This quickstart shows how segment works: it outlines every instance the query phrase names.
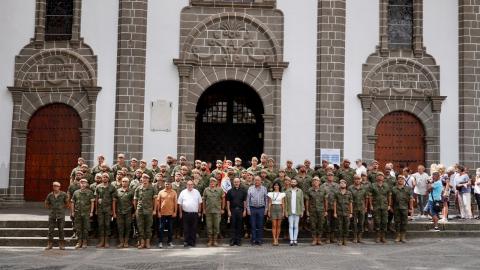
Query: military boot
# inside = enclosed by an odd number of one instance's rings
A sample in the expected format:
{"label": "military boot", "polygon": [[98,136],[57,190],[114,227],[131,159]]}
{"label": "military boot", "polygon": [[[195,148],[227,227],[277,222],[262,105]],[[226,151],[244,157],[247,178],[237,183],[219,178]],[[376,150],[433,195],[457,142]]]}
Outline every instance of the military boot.
{"label": "military boot", "polygon": [[208,241],[207,245],[208,247],[212,247],[213,245],[213,235],[209,235],[208,237]]}
{"label": "military boot", "polygon": [[213,237],[212,244],[214,247],[218,247],[219,243],[218,245],[217,239],[217,235],[214,235]]}
{"label": "military boot", "polygon": [[53,242],[52,241],[48,241],[47,243],[47,247],[46,245],[45,250],[51,250],[53,247]]}
{"label": "military boot", "polygon": [[359,233],[358,236],[358,241],[356,242],[360,243],[364,243],[362,237],[363,237],[363,233]]}
{"label": "military boot", "polygon": [[88,243],[87,240],[83,240],[82,243],[82,248],[85,249],[88,247]]}
{"label": "military boot", "polygon": [[105,237],[104,240],[104,246],[105,248],[109,248],[109,237]]}
{"label": "military boot", "polygon": [[397,243],[401,241],[401,234],[400,233],[396,233],[395,243],[396,242]]}
{"label": "military boot", "polygon": [[123,248],[128,248],[129,246],[129,239],[130,238],[126,237],[125,236],[123,244]]}
{"label": "military boot", "polygon": [[400,242],[404,243],[408,242],[406,240],[406,233],[404,232],[400,234]]}
{"label": "military boot", "polygon": [[380,242],[382,243],[386,243],[385,234],[385,232],[381,232],[380,238]]}
{"label": "military boot", "polygon": [[318,237],[317,235],[317,239],[316,237],[317,241],[316,244],[318,245],[322,245],[323,244],[321,240],[321,235],[319,235]]}
{"label": "military boot", "polygon": [[376,237],[375,241],[376,243],[380,243],[381,235],[380,237],[381,233],[379,232],[380,231],[376,232]]}
{"label": "military boot", "polygon": [[101,248],[105,246],[105,237],[101,236],[100,235],[99,242],[96,246],[97,248]]}
{"label": "military boot", "polygon": [[118,243],[117,248],[123,248],[124,242],[124,238],[123,237],[119,237],[119,245]]}
{"label": "military boot", "polygon": [[311,244],[312,246],[317,245],[317,243],[318,239],[316,235],[313,235],[312,237],[313,239]]}
{"label": "military boot", "polygon": [[140,243],[138,246],[138,249],[142,249],[145,248],[145,241],[146,240],[142,239],[141,238]]}
{"label": "military boot", "polygon": [[150,249],[151,247],[150,243],[150,239],[146,239],[145,242],[145,247],[146,249]]}
{"label": "military boot", "polygon": [[347,245],[346,237],[344,235],[342,238],[342,245],[345,246]]}
{"label": "military boot", "polygon": [[82,247],[83,240],[82,242],[82,240],[78,240],[76,246],[75,244],[75,249],[78,249]]}
{"label": "military boot", "polygon": [[353,237],[353,241],[351,242],[355,243],[358,243],[358,234],[356,233],[354,233]]}
{"label": "military boot", "polygon": [[61,250],[65,250],[65,241],[64,240],[60,240],[59,243],[59,249]]}

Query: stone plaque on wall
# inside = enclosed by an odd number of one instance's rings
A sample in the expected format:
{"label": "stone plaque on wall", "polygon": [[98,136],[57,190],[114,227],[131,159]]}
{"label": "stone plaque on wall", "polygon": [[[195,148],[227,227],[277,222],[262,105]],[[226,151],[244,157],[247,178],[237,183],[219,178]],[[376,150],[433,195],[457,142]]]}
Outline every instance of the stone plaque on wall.
{"label": "stone plaque on wall", "polygon": [[162,131],[169,132],[171,131],[172,115],[173,103],[165,100],[158,100],[151,102],[150,131]]}

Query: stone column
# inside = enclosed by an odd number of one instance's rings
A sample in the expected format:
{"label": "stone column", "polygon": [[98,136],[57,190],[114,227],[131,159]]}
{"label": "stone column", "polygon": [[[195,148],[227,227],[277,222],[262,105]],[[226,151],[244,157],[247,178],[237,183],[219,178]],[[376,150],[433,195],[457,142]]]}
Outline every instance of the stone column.
{"label": "stone column", "polygon": [[316,130],[315,163],[320,165],[320,148],[330,148],[341,149],[341,155],[343,155],[344,139],[344,98],[345,32],[346,0],[318,0],[318,21],[317,25],[318,29],[317,42],[317,79],[316,122]]}
{"label": "stone column", "polygon": [[114,161],[117,153],[125,153],[128,159],[132,157],[142,158],[143,150],[144,113],[145,93],[145,74],[146,52],[147,12],[148,0],[119,0],[118,36],[117,67],[116,104],[114,142]]}
{"label": "stone column", "polygon": [[480,68],[480,54],[477,52],[480,47],[480,15],[478,11],[480,8],[480,0],[459,0],[459,149],[459,163],[466,166],[471,170],[480,167],[480,114],[478,107],[480,103],[480,75],[477,70]]}

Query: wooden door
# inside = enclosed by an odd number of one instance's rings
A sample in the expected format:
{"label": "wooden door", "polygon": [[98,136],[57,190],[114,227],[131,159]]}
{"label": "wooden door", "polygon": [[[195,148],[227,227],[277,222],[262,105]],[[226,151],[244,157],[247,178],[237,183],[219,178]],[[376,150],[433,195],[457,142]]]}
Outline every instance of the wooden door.
{"label": "wooden door", "polygon": [[80,133],[81,121],[80,117],[74,109],[64,104],[53,104],[40,108],[32,117],[28,125],[28,131],[26,149],[25,172],[25,188],[24,192],[25,200],[30,201],[43,201],[48,193],[51,191],[51,183],[54,181],[60,181],[62,188],[65,192],[68,187],[71,170],[76,166],[77,159],[81,153],[81,137]]}
{"label": "wooden door", "polygon": [[425,165],[425,131],[423,125],[417,117],[410,113],[401,111],[386,114],[378,123],[376,130],[377,141],[375,147],[375,158],[380,164],[380,170],[383,170],[386,163],[391,162],[394,164],[394,168],[397,173],[401,172],[401,168],[408,166],[411,170],[416,171],[418,165]]}

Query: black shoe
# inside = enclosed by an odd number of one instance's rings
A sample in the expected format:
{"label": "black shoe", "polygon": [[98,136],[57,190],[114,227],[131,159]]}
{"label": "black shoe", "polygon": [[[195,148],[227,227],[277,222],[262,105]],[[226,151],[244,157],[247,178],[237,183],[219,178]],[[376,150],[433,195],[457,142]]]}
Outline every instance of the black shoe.
{"label": "black shoe", "polygon": [[231,241],[229,245],[231,246],[235,246],[237,244],[235,242]]}
{"label": "black shoe", "polygon": [[236,244],[237,246],[241,246],[243,244],[241,242],[237,242]]}
{"label": "black shoe", "polygon": [[292,242],[290,242],[290,246],[294,246],[294,243]]}
{"label": "black shoe", "polygon": [[298,243],[296,242],[294,242],[294,246],[298,246]]}

